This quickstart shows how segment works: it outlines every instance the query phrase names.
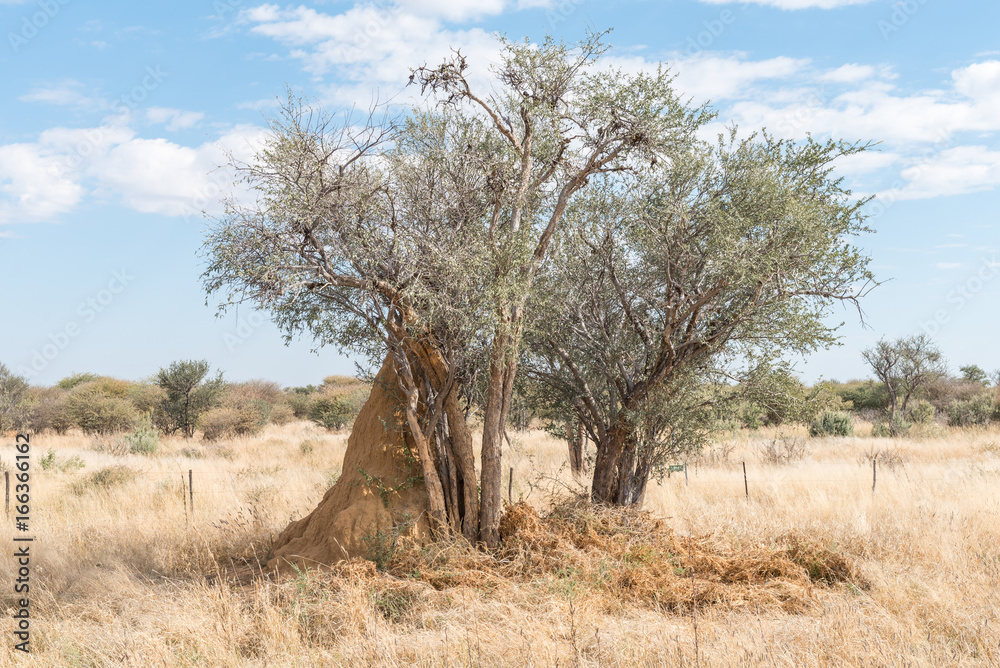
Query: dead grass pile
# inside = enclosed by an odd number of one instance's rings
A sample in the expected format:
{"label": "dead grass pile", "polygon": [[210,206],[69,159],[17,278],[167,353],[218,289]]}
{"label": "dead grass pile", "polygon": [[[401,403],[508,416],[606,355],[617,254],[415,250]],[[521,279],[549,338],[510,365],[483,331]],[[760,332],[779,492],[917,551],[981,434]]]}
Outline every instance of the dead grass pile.
{"label": "dead grass pile", "polygon": [[665,612],[689,610],[694,600],[699,605],[719,605],[729,608],[780,609],[789,612],[804,612],[814,601],[816,588],[845,587],[856,593],[871,587],[851,557],[795,533],[761,539],[758,544],[732,544],[716,536],[682,537],[647,512],[630,509],[595,507],[580,499],[558,501],[543,517],[524,501],[508,506],[500,524],[503,547],[489,554],[457,543],[437,543],[427,546],[402,546],[388,563],[388,573],[398,578],[419,579],[438,589],[462,586],[494,588],[533,582],[553,589],[568,588],[593,598],[607,611],[620,610],[624,603],[640,603]]}

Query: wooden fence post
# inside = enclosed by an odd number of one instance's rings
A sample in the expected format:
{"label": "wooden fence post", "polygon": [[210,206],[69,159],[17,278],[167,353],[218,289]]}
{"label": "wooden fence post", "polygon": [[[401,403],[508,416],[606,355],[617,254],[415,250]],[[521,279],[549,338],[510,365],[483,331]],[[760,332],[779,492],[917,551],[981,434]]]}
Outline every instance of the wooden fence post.
{"label": "wooden fence post", "polygon": [[510,467],[509,472],[508,496],[508,503],[512,505],[512,494],[513,472],[513,467]]}
{"label": "wooden fence post", "polygon": [[872,487],[872,494],[875,494],[877,478],[877,471],[876,467],[877,457],[875,457],[872,461],[873,482]]}
{"label": "wooden fence post", "polygon": [[744,479],[745,487],[745,495],[747,500],[749,500],[748,482],[747,478],[746,465],[745,461],[742,463]]}
{"label": "wooden fence post", "polygon": [[684,485],[689,486],[688,470],[688,466],[685,462],[684,467],[685,483],[686,484]]}

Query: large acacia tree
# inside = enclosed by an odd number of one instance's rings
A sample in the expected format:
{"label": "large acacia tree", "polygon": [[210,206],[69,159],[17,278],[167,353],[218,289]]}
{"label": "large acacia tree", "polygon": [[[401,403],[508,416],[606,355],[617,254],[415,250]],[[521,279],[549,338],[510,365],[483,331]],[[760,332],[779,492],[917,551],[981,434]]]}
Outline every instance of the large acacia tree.
{"label": "large acacia tree", "polygon": [[[255,162],[240,169],[258,198],[251,206],[232,201],[207,236],[207,291],[224,291],[226,304],[249,300],[270,312],[289,337],[310,332],[319,342],[366,353],[374,360],[388,352],[397,371],[407,425],[419,452],[433,528],[496,545],[501,507],[501,449],[523,337],[527,303],[538,270],[561,231],[566,211],[596,177],[616,178],[691,143],[707,112],[682,105],[665,71],[632,75],[595,67],[605,49],[598,34],[577,45],[505,43],[489,90],[478,90],[469,82],[466,59],[458,52],[438,66],[414,68],[410,80],[437,104],[398,118],[339,119],[292,100],[273,125],[270,140]],[[485,381],[481,479],[477,480],[470,433],[460,399],[473,374],[480,369]]]}
{"label": "large acacia tree", "polygon": [[835,159],[867,149],[867,145],[778,141],[763,133],[738,140],[735,130],[715,144],[693,142],[627,179],[607,180],[576,202],[567,215],[567,231],[545,265],[535,297],[540,327],[528,331],[532,344],[526,356],[531,375],[549,387],[550,399],[581,422],[597,446],[592,486],[593,501],[625,505],[641,503],[648,477],[672,455],[698,446],[705,436],[711,406],[722,397],[733,397],[736,388],[765,399],[783,354],[804,353],[835,342],[835,328],[826,321],[832,304],[854,304],[874,284],[866,255],[852,240],[866,231],[863,200],[855,199],[832,172]]}

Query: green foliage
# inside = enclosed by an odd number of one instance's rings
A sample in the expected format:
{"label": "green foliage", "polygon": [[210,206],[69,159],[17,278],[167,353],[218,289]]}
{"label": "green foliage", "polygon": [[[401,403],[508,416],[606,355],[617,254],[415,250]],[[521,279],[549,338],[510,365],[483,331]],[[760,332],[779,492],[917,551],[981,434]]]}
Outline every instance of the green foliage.
{"label": "green foliage", "polygon": [[810,436],[816,437],[829,436],[853,436],[854,432],[853,420],[849,414],[841,412],[825,411],[811,423],[809,430]]}
{"label": "green foliage", "polygon": [[354,416],[354,409],[349,403],[337,397],[321,396],[313,401],[310,407],[309,418],[318,425],[330,430],[337,430],[343,428]]}
{"label": "green foliage", "polygon": [[67,399],[67,410],[73,422],[87,434],[105,435],[132,430],[139,422],[141,415],[126,395],[127,383],[113,379],[99,379],[77,385]]}
{"label": "green foliage", "polygon": [[373,525],[373,532],[361,537],[361,541],[367,545],[367,551],[366,558],[375,563],[377,570],[386,571],[397,550],[399,539],[409,528],[413,526],[414,522],[409,516],[405,516],[402,522],[392,524],[383,528]]}
{"label": "green foliage", "polygon": [[69,392],[56,387],[40,390],[30,411],[28,419],[29,428],[36,433],[51,430],[58,434],[64,434],[75,425],[68,406]]}
{"label": "green foliage", "polygon": [[845,404],[849,403],[854,411],[881,411],[888,407],[889,395],[885,386],[872,380],[854,381],[841,384],[830,384],[832,390]]}
{"label": "green foliage", "polygon": [[961,381],[978,384],[984,387],[989,386],[989,377],[985,370],[977,365],[973,364],[960,367]]}
{"label": "green foliage", "polygon": [[75,373],[61,380],[57,384],[58,387],[65,390],[70,390],[83,383],[90,382],[98,379],[100,376],[96,374],[88,372],[81,372],[79,373]]}
{"label": "green foliage", "polygon": [[0,436],[9,431],[18,431],[23,429],[28,425],[31,406],[29,391],[29,386],[25,378],[14,374],[4,365],[0,362]]}
{"label": "green foliage", "polygon": [[914,424],[926,425],[934,422],[936,410],[933,404],[926,400],[921,399],[911,405],[908,411],[907,419]]}
{"label": "green foliage", "polygon": [[[305,419],[309,417],[309,413],[313,399],[312,393],[307,393],[294,391],[286,395],[287,404],[291,409],[294,417],[301,419]],[[297,390],[304,388],[295,388]]]}
{"label": "green foliage", "polygon": [[151,414],[157,410],[160,409],[166,397],[165,391],[157,385],[147,382],[137,382],[129,385],[126,391],[126,396],[141,413],[147,413]]}
{"label": "green foliage", "polygon": [[163,417],[163,426],[168,433],[179,430],[188,438],[193,436],[195,427],[201,415],[217,404],[224,385],[221,372],[215,377],[206,380],[209,370],[208,361],[185,360],[172,363],[169,367],[161,369],[157,375],[157,383],[165,392],[166,396],[162,403]]}
{"label": "green foliage", "polygon": [[838,412],[845,413],[851,411],[854,407],[853,402],[841,396],[835,384],[823,381],[812,387],[804,399],[799,421],[806,423],[810,423],[825,412]]}
{"label": "green foliage", "polygon": [[912,427],[912,424],[904,419],[897,415],[894,419],[888,418],[880,419],[873,423],[872,436],[876,438],[884,438],[906,436]]}
{"label": "green foliage", "polygon": [[136,471],[125,465],[113,465],[99,470],[74,483],[70,488],[74,494],[79,495],[92,491],[101,492],[107,492],[125,485],[134,480],[138,475]]}
{"label": "green foliage", "polygon": [[153,454],[157,451],[159,444],[159,432],[154,428],[149,413],[144,413],[138,422],[134,430],[123,437],[128,446],[131,454]]}
{"label": "green foliage", "polygon": [[993,397],[986,391],[972,398],[964,401],[955,400],[947,407],[948,422],[949,426],[965,427],[972,426],[985,426],[989,424],[992,418],[994,407]]}
{"label": "green foliage", "polygon": [[43,457],[39,460],[39,464],[42,469],[48,471],[74,472],[85,467],[85,463],[77,454],[67,458],[62,458],[57,456],[54,450],[49,449]]}
{"label": "green foliage", "polygon": [[300,443],[299,448],[301,454],[305,456],[309,455],[313,453],[315,449],[313,442],[309,440],[305,440]]}

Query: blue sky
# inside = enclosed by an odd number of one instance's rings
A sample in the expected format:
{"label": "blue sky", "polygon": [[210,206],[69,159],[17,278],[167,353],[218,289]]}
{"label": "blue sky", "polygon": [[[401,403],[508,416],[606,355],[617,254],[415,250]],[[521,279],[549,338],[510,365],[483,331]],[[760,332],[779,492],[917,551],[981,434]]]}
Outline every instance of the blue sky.
{"label": "blue sky", "polygon": [[354,363],[331,348],[314,354],[310,340],[285,343],[266,318],[247,309],[218,318],[199,285],[202,263],[197,255],[206,225],[227,182],[226,153],[248,159],[263,137],[263,124],[287,85],[331,108],[367,105],[374,95],[406,104],[415,91],[403,88],[411,66],[438,61],[450,47],[462,48],[480,78],[497,55],[496,32],[512,37],[581,39],[587,29],[612,29],[610,61],[628,70],[651,68],[663,60],[677,73],[676,87],[697,102],[712,100],[721,121],[790,137],[814,136],[881,141],[880,150],[842,164],[839,170],[857,192],[878,195],[870,210],[875,234],[862,239],[882,284],[863,302],[869,328],[862,328],[852,310],[837,310],[832,322],[843,322],[843,346],[816,354],[798,365],[804,380],[867,376],[858,352],[879,338],[929,332],[955,368],[973,362],[989,370],[1000,367],[1000,51],[1000,4],[991,1],[863,0],[688,0],[600,2],[589,0],[403,0],[372,3],[331,2],[287,6],[227,0],[161,3],[0,0],[0,58],[4,95],[0,131],[0,360],[40,385],[85,370],[126,378],[143,378],[177,358],[207,359],[231,379],[270,378],[288,386],[319,382],[326,374],[352,372]]}

